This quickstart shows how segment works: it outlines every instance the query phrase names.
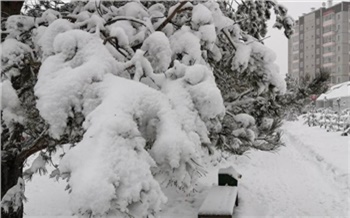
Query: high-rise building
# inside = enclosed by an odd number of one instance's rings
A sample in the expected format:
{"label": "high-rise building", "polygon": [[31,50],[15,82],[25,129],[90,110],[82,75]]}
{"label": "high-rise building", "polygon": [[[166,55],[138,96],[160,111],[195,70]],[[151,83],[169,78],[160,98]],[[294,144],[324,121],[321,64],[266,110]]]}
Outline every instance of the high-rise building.
{"label": "high-rise building", "polygon": [[328,4],[323,3],[323,7],[318,9],[312,8],[310,12],[299,17],[294,28],[294,33],[290,38],[288,42],[288,71],[289,75],[299,81],[301,79],[309,77],[311,80],[322,68],[332,73],[331,74],[331,83],[336,84],[348,81],[350,80],[350,2],[342,2],[332,6],[332,0],[328,0]]}

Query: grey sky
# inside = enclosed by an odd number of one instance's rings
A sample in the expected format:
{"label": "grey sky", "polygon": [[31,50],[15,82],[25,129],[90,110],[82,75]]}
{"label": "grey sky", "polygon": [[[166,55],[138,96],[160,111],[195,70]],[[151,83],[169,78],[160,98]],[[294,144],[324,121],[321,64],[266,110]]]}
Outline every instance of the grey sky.
{"label": "grey sky", "polygon": [[[271,28],[274,22],[270,22],[270,28],[268,34],[271,37],[265,40],[265,45],[275,51],[277,55],[276,63],[279,65],[281,73],[286,74],[288,70],[288,40],[284,35],[283,30],[279,30],[275,28]],[[322,2],[326,2],[327,6],[327,0],[276,0],[281,4],[288,8],[288,14],[292,16],[296,20],[304,13],[309,13],[312,7],[318,8],[322,7]],[[333,0],[333,5],[334,5],[342,1]],[[273,16],[273,20],[275,19]],[[349,1],[345,0],[343,1]]]}

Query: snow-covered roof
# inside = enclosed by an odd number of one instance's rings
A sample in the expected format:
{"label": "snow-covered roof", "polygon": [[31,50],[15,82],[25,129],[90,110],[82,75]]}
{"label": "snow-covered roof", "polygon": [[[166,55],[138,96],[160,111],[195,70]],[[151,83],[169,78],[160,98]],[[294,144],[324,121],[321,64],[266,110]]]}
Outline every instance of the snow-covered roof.
{"label": "snow-covered roof", "polygon": [[347,82],[341,83],[333,86],[325,93],[321,94],[317,99],[318,100],[324,100],[326,96],[327,99],[331,99],[345,97],[350,97],[350,81]]}

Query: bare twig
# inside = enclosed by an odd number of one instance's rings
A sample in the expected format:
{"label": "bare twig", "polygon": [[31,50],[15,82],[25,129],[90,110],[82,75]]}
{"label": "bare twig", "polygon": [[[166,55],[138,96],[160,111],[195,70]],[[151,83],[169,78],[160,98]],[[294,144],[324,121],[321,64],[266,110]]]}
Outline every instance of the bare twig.
{"label": "bare twig", "polygon": [[250,94],[254,89],[252,88],[253,89],[249,89],[240,94],[238,97],[233,100],[234,101],[238,100],[245,96],[246,95]]}
{"label": "bare twig", "polygon": [[185,1],[181,2],[173,12],[168,16],[156,30],[157,31],[161,31],[172,19],[180,10],[188,1]]}
{"label": "bare twig", "polygon": [[[257,40],[256,41],[257,42],[261,42],[268,38],[272,37],[271,36],[267,36],[267,37]],[[247,45],[252,43],[255,42],[255,41],[250,41],[252,42],[248,42]]]}
{"label": "bare twig", "polygon": [[95,1],[95,4],[96,10],[100,17],[104,17],[103,16],[101,9],[101,3],[103,2],[99,1],[99,5],[97,5],[97,1]]}
{"label": "bare twig", "polygon": [[[108,41],[113,47],[115,47],[116,50],[126,58],[128,58],[126,54],[120,50],[120,46],[118,44],[118,38],[114,36],[109,36],[105,38],[103,42],[104,46]],[[115,39],[115,43],[112,42],[112,39]]]}
{"label": "bare twig", "polygon": [[221,30],[229,41],[235,51],[237,50],[235,45],[234,44],[233,40],[232,39],[227,31],[228,30],[224,28]]}
{"label": "bare twig", "polygon": [[226,110],[226,114],[227,114],[233,118],[236,116],[230,112]]}
{"label": "bare twig", "polygon": [[148,26],[144,21],[137,19],[133,17],[132,17],[120,16],[122,17],[117,17],[105,23],[104,26],[110,25],[118,21],[125,20],[141,24],[142,25],[143,25],[148,28]]}

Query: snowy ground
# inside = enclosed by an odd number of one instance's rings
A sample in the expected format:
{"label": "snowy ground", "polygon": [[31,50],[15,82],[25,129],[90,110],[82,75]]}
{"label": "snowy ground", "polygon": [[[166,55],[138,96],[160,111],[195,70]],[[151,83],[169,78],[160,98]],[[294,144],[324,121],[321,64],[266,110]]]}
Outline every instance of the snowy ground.
{"label": "snowy ground", "polygon": [[[312,216],[327,217],[350,217],[349,158],[349,137],[341,137],[339,132],[328,132],[318,127],[308,127],[302,124],[302,120],[297,122],[287,122],[283,125],[285,146],[275,153],[252,151],[246,155],[237,157],[231,157],[222,161],[216,166],[209,169],[206,177],[201,178],[195,192],[185,196],[174,188],[169,187],[164,191],[168,197],[168,201],[159,217],[176,217],[193,218],[197,217],[197,211],[204,199],[210,186],[217,183],[217,172],[219,168],[233,165],[243,176],[240,182],[239,189],[240,204],[235,210],[235,217],[308,217]],[[43,217],[47,218],[54,217],[70,217],[68,194],[63,191],[66,185],[63,181],[57,182],[42,176],[35,175],[32,181],[27,184],[26,195],[29,201],[25,205],[25,218]]]}

